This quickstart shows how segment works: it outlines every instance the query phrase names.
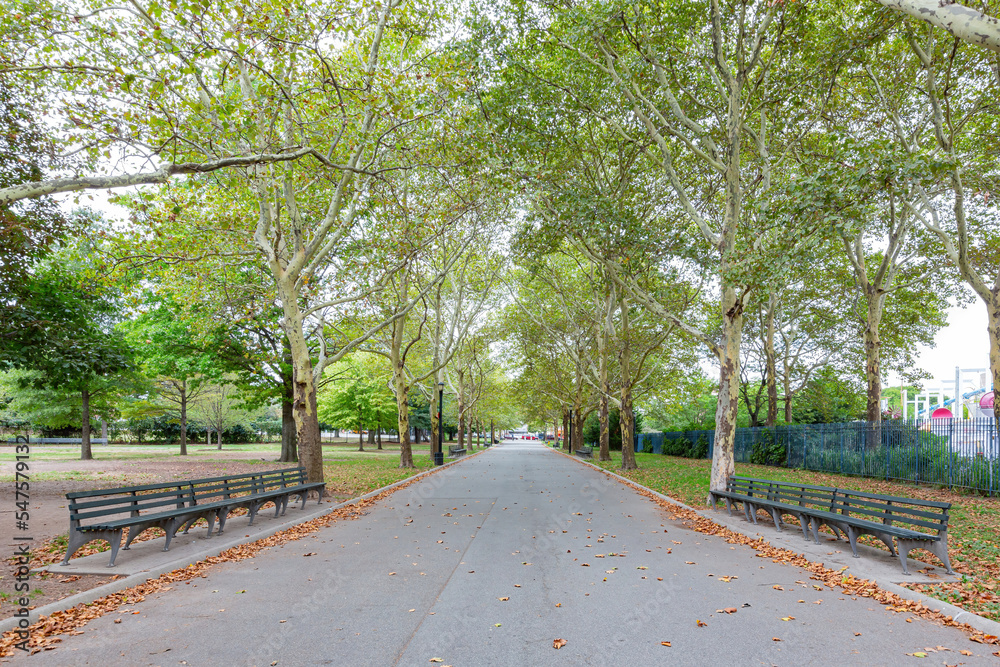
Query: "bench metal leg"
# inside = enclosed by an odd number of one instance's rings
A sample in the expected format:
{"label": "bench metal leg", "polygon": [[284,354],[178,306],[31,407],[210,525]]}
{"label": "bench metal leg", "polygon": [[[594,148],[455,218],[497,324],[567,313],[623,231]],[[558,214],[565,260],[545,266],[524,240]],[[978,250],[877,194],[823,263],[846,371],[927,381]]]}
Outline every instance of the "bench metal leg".
{"label": "bench metal leg", "polygon": [[807,517],[809,528],[812,534],[812,538],[816,544],[820,544],[818,533],[818,529],[820,524],[820,519],[813,517]]}
{"label": "bench metal leg", "polygon": [[108,567],[114,567],[116,559],[120,545],[121,540],[121,536],[122,530],[117,530],[115,538],[110,541],[111,553],[109,562]]}
{"label": "bench metal leg", "polygon": [[219,527],[215,535],[221,535],[223,532],[225,524],[229,514],[229,507],[217,510],[216,515],[218,519]]}
{"label": "bench metal leg", "polygon": [[853,558],[860,558],[860,557],[857,551],[857,538],[860,534],[860,532],[849,524],[846,526],[848,534],[848,537],[853,554]]}
{"label": "bench metal leg", "polygon": [[781,517],[780,513],[777,508],[769,507],[767,508],[772,516],[775,526],[778,532],[781,532],[782,528]]}
{"label": "bench metal leg", "polygon": [[79,531],[72,528],[69,533],[66,553],[60,565],[64,566],[69,564],[69,561],[75,552],[83,546],[93,540],[104,540],[111,546],[112,554],[109,567],[113,566],[121,541],[122,529],[112,530],[90,531]]}
{"label": "bench metal leg", "polygon": [[910,550],[914,548],[923,548],[937,556],[945,566],[946,570],[948,574],[955,574],[951,567],[947,551],[947,544],[943,541],[938,541],[902,538],[897,538],[898,550],[898,554],[903,570],[903,574],[909,575],[907,563],[907,556]]}

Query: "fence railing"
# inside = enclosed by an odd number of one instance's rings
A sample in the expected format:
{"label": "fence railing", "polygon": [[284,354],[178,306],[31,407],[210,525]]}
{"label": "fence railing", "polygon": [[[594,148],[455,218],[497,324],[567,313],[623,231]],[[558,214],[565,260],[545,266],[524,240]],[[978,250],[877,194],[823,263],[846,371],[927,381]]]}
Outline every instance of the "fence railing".
{"label": "fence railing", "polygon": [[[850,475],[936,484],[952,488],[968,488],[991,495],[1000,493],[1000,442],[994,420],[927,419],[919,420],[776,426],[737,429],[734,455],[737,462],[773,465]],[[714,449],[714,430],[640,434],[637,439],[637,451],[710,459]]]}

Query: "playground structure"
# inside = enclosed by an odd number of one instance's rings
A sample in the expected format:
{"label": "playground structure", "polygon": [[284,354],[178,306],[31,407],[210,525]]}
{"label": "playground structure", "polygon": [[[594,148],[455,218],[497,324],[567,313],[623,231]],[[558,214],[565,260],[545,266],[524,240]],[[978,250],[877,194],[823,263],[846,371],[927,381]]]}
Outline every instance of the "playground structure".
{"label": "playground structure", "polygon": [[994,394],[992,383],[987,387],[987,382],[990,376],[988,368],[977,368],[963,369],[956,366],[953,384],[949,381],[940,381],[936,387],[929,388],[910,397],[905,389],[901,393],[902,419],[963,419],[967,417],[971,419],[992,417]]}

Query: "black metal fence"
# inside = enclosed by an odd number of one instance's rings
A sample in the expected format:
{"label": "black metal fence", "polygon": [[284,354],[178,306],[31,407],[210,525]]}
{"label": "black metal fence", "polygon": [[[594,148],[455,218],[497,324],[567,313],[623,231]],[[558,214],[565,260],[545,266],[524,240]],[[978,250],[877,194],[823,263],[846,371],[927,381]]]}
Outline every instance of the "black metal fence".
{"label": "black metal fence", "polygon": [[[1000,493],[1000,443],[993,419],[960,420],[939,419],[783,426],[736,429],[735,461],[771,465],[851,475],[936,484],[952,488],[967,488],[991,495]],[[714,445],[714,430],[640,434],[636,443],[638,451],[696,458],[711,458]]]}

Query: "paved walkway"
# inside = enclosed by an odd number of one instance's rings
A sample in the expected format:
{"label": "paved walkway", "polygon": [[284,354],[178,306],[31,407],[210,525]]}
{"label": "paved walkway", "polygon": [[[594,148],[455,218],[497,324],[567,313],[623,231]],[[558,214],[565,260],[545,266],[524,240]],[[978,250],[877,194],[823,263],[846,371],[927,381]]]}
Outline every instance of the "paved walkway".
{"label": "paved walkway", "polygon": [[[27,659],[40,665],[465,665],[897,665],[918,659],[905,655],[938,646],[952,650],[929,654],[928,664],[996,665],[987,647],[970,642],[964,633],[903,614],[895,614],[866,599],[852,599],[830,589],[816,590],[806,571],[755,557],[755,551],[691,531],[669,520],[657,506],[604,475],[536,444],[506,443],[394,494],[361,520],[340,522],[311,537],[263,552],[254,559],[212,568],[210,575],[89,623],[81,635],[65,637],[59,648]],[[552,648],[557,637],[568,642],[559,651]]]}

